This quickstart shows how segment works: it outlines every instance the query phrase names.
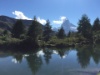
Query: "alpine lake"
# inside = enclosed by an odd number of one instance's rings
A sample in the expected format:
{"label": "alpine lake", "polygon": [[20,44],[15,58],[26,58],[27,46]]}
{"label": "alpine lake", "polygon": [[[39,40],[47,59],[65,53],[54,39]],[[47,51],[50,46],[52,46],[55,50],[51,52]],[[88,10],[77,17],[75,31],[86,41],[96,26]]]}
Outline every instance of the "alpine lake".
{"label": "alpine lake", "polygon": [[87,45],[83,46],[78,46],[74,48],[44,48],[38,49],[34,51],[28,52],[23,52],[12,50],[0,50],[0,75],[99,75],[100,71],[100,45],[90,46],[92,45]]}

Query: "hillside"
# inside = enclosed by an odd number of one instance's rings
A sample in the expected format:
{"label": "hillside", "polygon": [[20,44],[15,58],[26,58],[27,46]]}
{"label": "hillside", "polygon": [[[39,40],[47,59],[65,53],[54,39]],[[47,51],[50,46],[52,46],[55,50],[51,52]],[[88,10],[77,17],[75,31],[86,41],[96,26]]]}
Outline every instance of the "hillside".
{"label": "hillside", "polygon": [[[2,29],[11,30],[13,26],[13,24],[18,20],[10,17],[4,16],[0,16],[0,28]],[[22,20],[23,24],[26,26],[27,26],[31,25],[32,21],[33,20]]]}

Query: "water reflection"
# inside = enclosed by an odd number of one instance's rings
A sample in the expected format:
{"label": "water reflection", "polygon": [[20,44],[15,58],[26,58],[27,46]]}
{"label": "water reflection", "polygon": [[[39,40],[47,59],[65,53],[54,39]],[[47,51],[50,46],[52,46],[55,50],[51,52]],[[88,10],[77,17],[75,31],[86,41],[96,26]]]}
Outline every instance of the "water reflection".
{"label": "water reflection", "polygon": [[35,75],[40,68],[42,64],[42,60],[41,57],[38,57],[37,54],[32,54],[34,55],[28,55],[30,56],[26,57],[27,62],[33,74],[34,75]]}
{"label": "water reflection", "polygon": [[51,56],[53,52],[53,50],[46,48],[42,51],[44,52],[44,57],[46,64],[49,64],[50,60],[52,57]]}
{"label": "water reflection", "polygon": [[18,54],[14,54],[13,57],[12,61],[15,63],[21,63],[23,58],[23,55],[19,53]]}
{"label": "water reflection", "polygon": [[96,64],[99,64],[100,60],[100,45],[95,45],[97,46],[93,47],[92,57]]}
{"label": "water reflection", "polygon": [[89,65],[91,56],[92,48],[91,46],[81,46],[83,47],[78,47],[77,50],[77,55],[78,61],[83,68],[87,67]]}
{"label": "water reflection", "polygon": [[58,56],[59,54],[61,58],[66,58],[66,57],[68,54],[70,49],[66,50],[68,49],[59,49],[55,51],[58,51]]}
{"label": "water reflection", "polygon": [[79,47],[75,50],[77,50],[77,55],[78,61],[83,68],[85,68],[89,65],[90,61],[90,57],[91,58],[94,60],[95,64],[99,64],[100,60],[100,46],[96,46],[94,47],[90,45],[87,45]]}
{"label": "water reflection", "polygon": [[[92,62],[92,64],[94,63],[99,65],[100,61],[100,45],[97,45],[93,47],[94,46],[88,45],[84,45],[86,46],[79,46],[75,48],[65,48],[67,49],[63,48],[59,49],[55,48],[46,48],[38,50],[36,51],[38,52],[28,52],[30,53],[16,52],[8,51],[6,52],[2,50],[1,52],[0,50],[0,58],[6,58],[10,56],[11,57],[12,57],[11,61],[12,59],[13,63],[17,63],[20,64],[24,62],[26,62],[28,66],[28,67],[31,71],[33,75],[47,75],[45,72],[45,74],[41,74],[41,73],[47,71],[47,72],[51,71],[50,72],[48,75],[50,75],[52,71],[53,73],[54,71],[55,75],[61,75],[60,72],[62,69],[63,71],[61,72],[65,72],[63,74],[69,73],[69,75],[72,73],[76,72],[78,73],[82,73],[83,71],[80,70],[79,72],[80,67],[80,65],[82,69],[87,69]],[[88,73],[92,74],[90,73],[94,71],[92,71],[88,72],[90,70],[87,70],[87,72],[85,70],[84,73]],[[62,59],[57,58],[59,57]],[[95,71],[94,73],[96,73]],[[79,71],[76,71],[77,70]]]}

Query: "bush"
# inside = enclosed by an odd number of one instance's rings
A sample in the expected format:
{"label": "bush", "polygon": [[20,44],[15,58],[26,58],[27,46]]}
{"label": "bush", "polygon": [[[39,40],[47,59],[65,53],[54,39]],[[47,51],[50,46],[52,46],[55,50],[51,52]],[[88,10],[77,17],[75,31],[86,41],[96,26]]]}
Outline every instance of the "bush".
{"label": "bush", "polygon": [[21,41],[20,39],[13,38],[5,36],[0,36],[0,44],[6,44],[17,43]]}
{"label": "bush", "polygon": [[66,46],[74,44],[77,42],[78,38],[73,37],[69,37],[68,39],[68,37],[63,39],[59,39],[55,36],[54,36],[50,39],[51,40],[46,43],[49,44],[57,46]]}

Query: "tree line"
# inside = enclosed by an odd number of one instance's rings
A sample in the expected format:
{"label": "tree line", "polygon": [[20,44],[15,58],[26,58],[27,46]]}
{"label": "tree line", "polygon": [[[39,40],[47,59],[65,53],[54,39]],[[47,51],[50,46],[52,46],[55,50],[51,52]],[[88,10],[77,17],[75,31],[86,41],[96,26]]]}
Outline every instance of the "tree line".
{"label": "tree line", "polygon": [[77,30],[78,28],[78,34],[79,34],[90,41],[94,43],[97,42],[99,43],[100,39],[99,40],[100,36],[100,22],[99,18],[96,18],[93,23],[92,25],[90,22],[90,20],[87,15],[83,15],[79,21],[78,26]]}
{"label": "tree line", "polygon": [[[69,31],[68,34],[65,34],[65,32],[62,26],[58,31],[59,32],[54,32],[52,29],[51,24],[50,26],[50,22],[51,21],[47,20],[45,25],[43,25],[37,21],[36,17],[34,17],[34,18],[31,25],[27,28],[26,28],[24,24],[23,24],[21,19],[16,21],[16,22],[13,26],[12,30],[11,31],[11,38],[14,38],[22,40],[24,43],[22,44],[28,43],[26,44],[37,46],[43,44],[41,45],[52,44],[58,44],[56,45],[61,44],[59,45],[63,44],[67,44],[72,43],[70,44],[75,43],[73,44],[78,43],[83,43],[81,42],[88,43],[86,42],[93,43],[99,43],[100,39],[99,40],[100,36],[100,22],[99,18],[96,18],[94,21],[93,26],[90,22],[90,20],[87,15],[82,15],[82,16],[78,23],[77,32],[73,32]],[[3,33],[4,35],[8,34],[7,30],[6,29]]]}

